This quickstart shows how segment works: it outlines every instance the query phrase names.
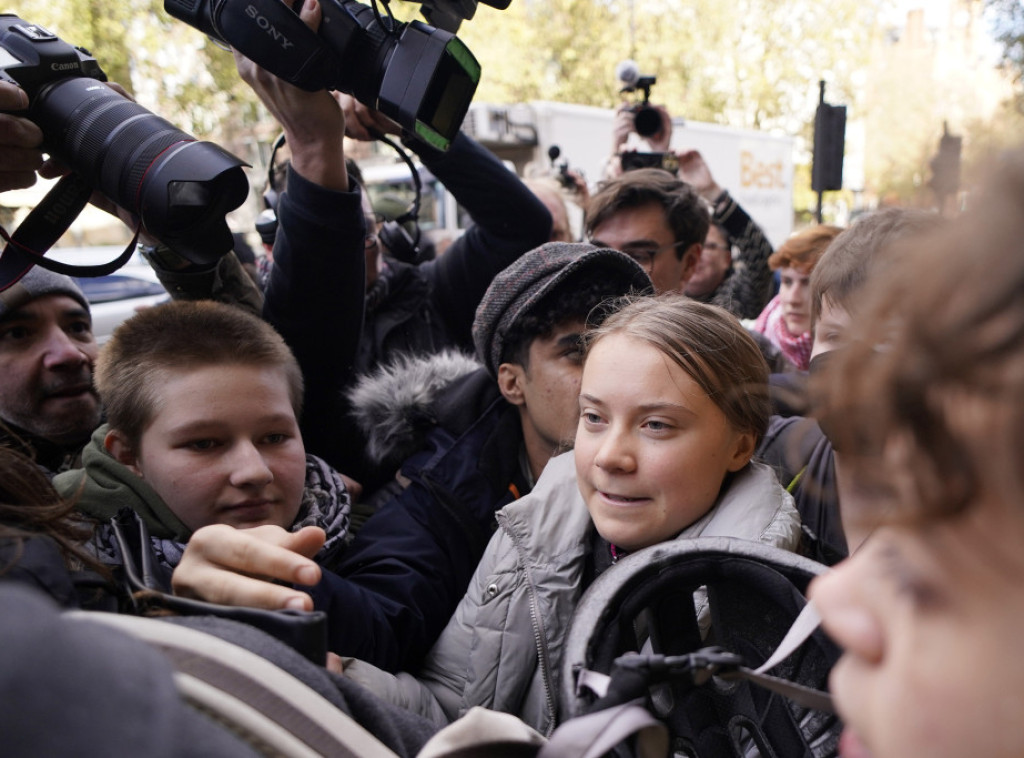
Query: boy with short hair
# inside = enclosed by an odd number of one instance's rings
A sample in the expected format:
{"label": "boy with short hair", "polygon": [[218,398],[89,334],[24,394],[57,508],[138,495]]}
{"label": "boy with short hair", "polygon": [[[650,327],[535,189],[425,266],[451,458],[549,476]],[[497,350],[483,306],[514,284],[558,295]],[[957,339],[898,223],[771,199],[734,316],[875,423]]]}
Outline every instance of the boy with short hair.
{"label": "boy with short hair", "polygon": [[[810,282],[813,343],[809,371],[813,376],[825,365],[827,352],[844,347],[847,332],[864,299],[863,287],[870,277],[886,264],[895,247],[914,236],[933,229],[943,221],[936,213],[916,209],[890,208],[866,214],[836,237],[822,255],[812,273]],[[793,495],[803,523],[804,551],[819,562],[833,565],[846,557],[857,545],[845,531],[840,512],[841,493],[849,491],[850,483],[844,482],[840,463],[828,434],[828,419],[773,416],[758,452],[760,458],[774,467],[780,480]]]}
{"label": "boy with short hair", "polygon": [[[122,507],[130,507],[148,527],[156,557],[169,577],[193,531],[213,523],[247,528],[270,524],[292,531],[309,524],[324,527],[329,541],[319,555],[322,560],[347,541],[350,501],[341,477],[320,459],[305,453],[297,421],[301,411],[303,383],[297,362],[281,337],[264,321],[237,308],[209,301],[177,301],[141,311],[121,325],[102,349],[96,367],[96,386],[107,410],[108,423],[97,430],[83,454],[84,469],[66,472],[55,479],[55,485],[63,495],[76,497],[79,510],[107,523]],[[98,530],[99,549],[106,559],[119,560],[110,525],[104,522]]]}

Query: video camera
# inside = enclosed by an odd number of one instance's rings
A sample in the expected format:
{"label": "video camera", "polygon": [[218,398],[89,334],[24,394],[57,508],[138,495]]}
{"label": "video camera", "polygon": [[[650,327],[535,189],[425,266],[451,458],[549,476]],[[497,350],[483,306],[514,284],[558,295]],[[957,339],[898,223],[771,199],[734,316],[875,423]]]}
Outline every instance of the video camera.
{"label": "video camera", "polygon": [[619,63],[616,69],[616,77],[623,85],[621,93],[631,93],[641,89],[643,95],[641,101],[628,108],[634,115],[634,129],[641,136],[646,138],[656,135],[662,128],[662,121],[660,112],[650,105],[650,89],[656,82],[656,75],[641,75],[635,60],[626,60]]}
{"label": "video camera", "polygon": [[[81,180],[139,218],[149,232],[193,263],[211,264],[232,249],[233,240],[224,216],[245,201],[249,184],[242,169],[243,162],[213,143],[201,142],[105,85],[106,76],[94,58],[85,49],[73,47],[42,27],[28,23],[12,13],[0,13],[0,79],[19,85],[28,94],[30,105],[24,115],[40,127],[44,136],[43,149],[69,166]],[[59,203],[53,207],[53,215],[61,215],[65,209]],[[78,211],[63,220],[69,225]]]}
{"label": "video camera", "polygon": [[580,188],[575,177],[571,174],[567,160],[557,161],[561,155],[561,148],[557,145],[551,145],[548,149],[548,155],[553,171],[555,171],[555,177],[563,189],[570,192],[578,192]]}
{"label": "video camera", "polygon": [[[383,18],[376,8],[351,0],[322,0],[323,19],[318,33],[308,28],[298,15],[300,0],[293,11],[280,0],[164,0],[165,11],[219,41],[228,44],[266,70],[306,91],[340,90],[395,120],[406,130],[439,149],[446,149],[460,128],[480,78],[481,68],[473,54],[453,33],[416,21],[400,23],[389,14]],[[484,0],[495,7],[507,7],[509,0]]]}

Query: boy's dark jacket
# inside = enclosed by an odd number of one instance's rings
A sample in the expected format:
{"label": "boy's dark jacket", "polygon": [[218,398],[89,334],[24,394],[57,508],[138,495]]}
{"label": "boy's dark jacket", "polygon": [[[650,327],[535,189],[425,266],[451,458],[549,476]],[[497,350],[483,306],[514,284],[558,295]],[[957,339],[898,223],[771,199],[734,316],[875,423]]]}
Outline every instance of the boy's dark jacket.
{"label": "boy's dark jacket", "polygon": [[[330,619],[330,648],[340,654],[366,660],[388,670],[408,669],[418,663],[448,622],[464,593],[493,531],[495,511],[529,489],[530,484],[520,468],[522,435],[518,411],[500,395],[495,380],[481,367],[465,358],[461,364],[450,355],[403,362],[395,371],[379,373],[362,384],[358,395],[364,423],[374,430],[373,447],[380,460],[390,460],[414,449],[401,466],[401,478],[409,483],[366,522],[336,567],[312,592],[316,607],[327,611]],[[399,400],[394,393],[397,387],[406,389]]]}

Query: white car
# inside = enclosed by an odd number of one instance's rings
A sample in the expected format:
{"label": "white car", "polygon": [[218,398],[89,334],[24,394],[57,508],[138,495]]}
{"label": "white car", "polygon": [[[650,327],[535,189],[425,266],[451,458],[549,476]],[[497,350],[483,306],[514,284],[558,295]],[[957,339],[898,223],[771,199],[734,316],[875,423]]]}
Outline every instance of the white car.
{"label": "white car", "polygon": [[[141,308],[147,307],[169,300],[169,296],[153,270],[136,252],[126,264],[109,275],[97,277],[73,277],[89,301],[93,324],[93,331],[98,343],[103,344],[119,324]],[[125,248],[116,246],[104,246],[84,248],[53,248],[47,253],[47,257],[67,263],[79,265],[94,265],[115,259]]]}

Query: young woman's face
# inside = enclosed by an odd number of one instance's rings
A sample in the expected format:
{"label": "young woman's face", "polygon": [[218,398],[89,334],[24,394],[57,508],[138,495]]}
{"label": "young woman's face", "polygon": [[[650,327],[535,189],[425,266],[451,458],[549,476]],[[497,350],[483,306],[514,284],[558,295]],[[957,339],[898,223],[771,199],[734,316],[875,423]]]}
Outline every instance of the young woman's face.
{"label": "young woman's face", "polygon": [[811,329],[810,312],[810,274],[791,267],[783,267],[780,272],[780,285],[779,294],[784,322],[787,330],[791,335],[798,336],[807,332]]}
{"label": "young woman's face", "polygon": [[651,344],[622,334],[611,334],[595,344],[586,360],[581,384],[579,424],[574,448],[578,485],[600,536],[624,550],[636,550],[671,538],[705,514],[714,505],[727,472],[740,470],[750,459],[754,445],[753,435],[734,430],[720,409],[689,375]]}
{"label": "young woman's face", "polygon": [[1024,520],[1017,503],[981,502],[962,517],[921,527],[886,527],[875,532],[853,556],[813,583],[810,595],[820,609],[826,631],[846,650],[831,674],[831,690],[847,728],[842,755],[848,758],[903,758],[907,756],[1007,758],[1024,754],[1024,657],[1021,653],[1024,607]]}
{"label": "young woman's face", "polygon": [[132,468],[155,490],[180,520],[193,531],[208,524],[223,523],[242,528],[268,524],[289,528],[297,517],[305,481],[305,452],[289,395],[287,379],[282,369],[232,365],[221,365],[170,373],[159,394],[159,404],[152,423],[144,430]]}

